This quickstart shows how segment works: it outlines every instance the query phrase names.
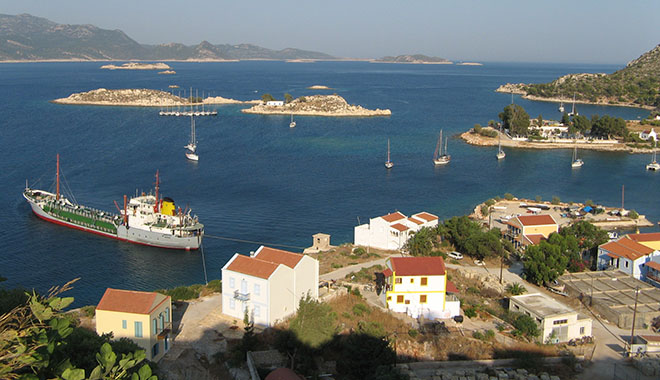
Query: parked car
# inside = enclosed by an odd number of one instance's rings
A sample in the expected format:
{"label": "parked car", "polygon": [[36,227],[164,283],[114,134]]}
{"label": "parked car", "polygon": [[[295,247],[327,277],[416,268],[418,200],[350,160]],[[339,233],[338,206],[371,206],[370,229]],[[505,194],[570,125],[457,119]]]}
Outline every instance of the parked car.
{"label": "parked car", "polygon": [[447,253],[447,256],[453,259],[459,260],[463,259],[463,255],[461,253],[454,251]]}

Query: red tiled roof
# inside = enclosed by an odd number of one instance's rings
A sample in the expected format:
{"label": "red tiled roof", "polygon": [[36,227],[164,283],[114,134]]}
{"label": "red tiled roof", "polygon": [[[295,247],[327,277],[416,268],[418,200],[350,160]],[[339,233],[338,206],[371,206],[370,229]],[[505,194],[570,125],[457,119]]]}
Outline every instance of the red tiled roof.
{"label": "red tiled roof", "polygon": [[401,219],[405,218],[405,215],[404,215],[398,211],[381,217],[385,220],[390,223]]}
{"label": "red tiled roof", "polygon": [[265,279],[269,278],[279,265],[271,262],[262,260],[257,258],[253,258],[238,254],[226,269],[236,272],[245,274]]}
{"label": "red tiled roof", "polygon": [[418,225],[420,225],[424,223],[424,222],[419,220],[412,217],[409,217],[408,220]]}
{"label": "red tiled roof", "polygon": [[517,218],[523,226],[546,225],[553,225],[557,224],[553,217],[547,214],[541,215],[530,215],[518,216]]}
{"label": "red tiled roof", "polygon": [[648,342],[660,342],[660,336],[656,335],[639,335],[643,338]]}
{"label": "red tiled roof", "polygon": [[450,281],[447,281],[446,286],[446,292],[451,293],[459,293],[459,291],[455,285]]}
{"label": "red tiled roof", "polygon": [[660,263],[652,261],[648,261],[650,262],[647,262],[643,265],[647,265],[646,266],[654,269],[660,271]]}
{"label": "red tiled roof", "polygon": [[402,232],[407,230],[410,229],[406,226],[399,223],[397,223],[391,226],[391,227],[397,230]]}
{"label": "red tiled roof", "polygon": [[389,268],[387,268],[382,272],[385,277],[389,277],[392,276],[393,273],[391,269]]}
{"label": "red tiled roof", "polygon": [[391,257],[390,260],[393,270],[397,276],[435,275],[445,275],[445,267],[443,257]]}
{"label": "red tiled roof", "polygon": [[600,248],[618,256],[619,257],[623,257],[632,260],[636,260],[653,252],[654,250],[630,239],[626,238],[621,238],[616,241],[612,241],[601,245]]}
{"label": "red tiled roof", "polygon": [[283,264],[293,269],[303,257],[304,255],[286,251],[263,246],[256,252],[255,257],[259,259],[277,264]]}
{"label": "red tiled roof", "polygon": [[431,221],[439,219],[438,218],[438,217],[434,215],[427,212],[421,212],[414,215],[412,216],[421,218],[427,221],[427,222]]}
{"label": "red tiled roof", "polygon": [[164,301],[170,299],[170,297],[154,292],[149,292],[126,290],[107,288],[96,309],[99,310],[113,311],[137,314],[148,314],[157,307]]}
{"label": "red tiled roof", "polygon": [[277,368],[268,374],[265,378],[265,380],[304,380],[304,377],[297,374],[292,370],[288,368]]}
{"label": "red tiled roof", "polygon": [[638,242],[659,241],[660,241],[660,233],[655,232],[657,233],[641,233],[631,234],[625,235],[629,238],[634,241]]}
{"label": "red tiled roof", "polygon": [[541,234],[531,234],[527,235],[524,235],[524,238],[531,244],[538,244],[542,241],[540,240],[544,240],[546,238]]}

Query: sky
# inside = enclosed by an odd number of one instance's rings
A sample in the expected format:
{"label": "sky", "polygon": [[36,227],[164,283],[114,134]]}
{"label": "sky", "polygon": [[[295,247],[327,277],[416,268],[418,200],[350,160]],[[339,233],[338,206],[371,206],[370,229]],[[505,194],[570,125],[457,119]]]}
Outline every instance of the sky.
{"label": "sky", "polygon": [[339,57],[364,58],[379,58],[387,55],[422,54],[446,58],[455,61],[508,62],[547,62],[624,64],[660,44],[660,0],[351,0],[281,0],[273,1],[251,0],[200,0],[194,1],[154,0],[117,0],[105,1],[83,0],[0,0],[0,14],[27,13],[65,24],[91,24],[104,29],[120,29],[139,43],[154,44],[174,42],[193,45],[205,40],[215,44],[231,44],[248,43],[275,50],[289,47],[322,52]]}

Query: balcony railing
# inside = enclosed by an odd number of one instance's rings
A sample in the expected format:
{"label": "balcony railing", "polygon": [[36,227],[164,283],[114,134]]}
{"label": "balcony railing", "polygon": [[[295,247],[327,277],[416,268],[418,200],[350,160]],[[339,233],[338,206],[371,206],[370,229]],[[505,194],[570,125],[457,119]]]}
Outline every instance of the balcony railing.
{"label": "balcony railing", "polygon": [[158,340],[163,340],[172,330],[172,326],[171,321],[167,323],[166,322],[162,328],[159,326],[157,330],[158,334],[157,335]]}
{"label": "balcony railing", "polygon": [[647,273],[646,277],[650,279],[659,283],[660,283],[660,275],[653,274],[651,273]]}
{"label": "balcony railing", "polygon": [[240,301],[249,301],[250,299],[250,293],[240,293],[237,289],[234,293],[234,298]]}

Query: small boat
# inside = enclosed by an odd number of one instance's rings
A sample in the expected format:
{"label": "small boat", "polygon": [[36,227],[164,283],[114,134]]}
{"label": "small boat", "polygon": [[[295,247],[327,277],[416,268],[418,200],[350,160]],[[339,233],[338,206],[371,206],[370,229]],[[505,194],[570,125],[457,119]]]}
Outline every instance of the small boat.
{"label": "small boat", "polygon": [[196,139],[195,126],[194,117],[191,113],[191,136],[190,141],[185,147],[187,150],[185,154],[188,159],[192,161],[198,161],[199,157],[196,153],[197,142]]}
{"label": "small boat", "polygon": [[[565,110],[565,109],[563,105],[563,100],[560,100],[560,105],[558,109],[559,111],[559,112],[563,113]],[[561,93],[560,95],[560,99],[561,99]]]}
{"label": "small boat", "polygon": [[572,109],[570,113],[568,113],[568,116],[577,116],[579,115],[577,111],[576,112],[575,103],[575,94],[574,92],[572,107]]}
{"label": "small boat", "polygon": [[505,152],[502,150],[501,145],[501,128],[500,126],[500,130],[498,133],[498,152],[496,156],[497,160],[500,160],[505,158],[506,156]]}
{"label": "small boat", "polygon": [[445,139],[444,152],[442,145],[442,131],[441,129],[437,143],[433,158],[434,165],[445,165],[449,163],[451,159],[451,156],[447,154],[447,146],[448,138]]}
{"label": "small boat", "polygon": [[583,166],[584,163],[583,160],[577,157],[577,145],[575,145],[573,155],[571,167],[574,168],[578,168],[582,166]]}
{"label": "small boat", "polygon": [[296,125],[296,123],[293,118],[293,114],[291,114],[291,121],[289,125],[290,128],[294,128]]}
{"label": "small boat", "polygon": [[659,171],[660,169],[660,165],[656,160],[656,155],[657,141],[654,142],[653,157],[652,162],[646,165],[646,169],[648,170],[655,171]]}
{"label": "small boat", "polygon": [[390,159],[390,141],[388,137],[388,144],[387,157],[387,161],[385,162],[385,166],[387,169],[391,169],[392,168],[394,164],[393,163]]}

